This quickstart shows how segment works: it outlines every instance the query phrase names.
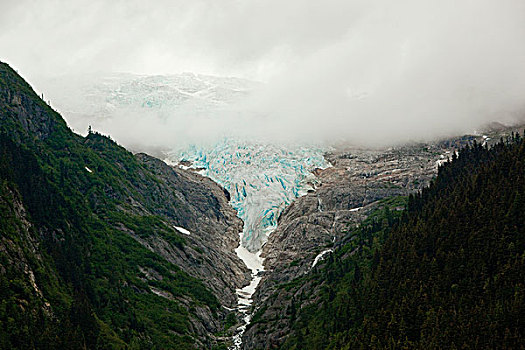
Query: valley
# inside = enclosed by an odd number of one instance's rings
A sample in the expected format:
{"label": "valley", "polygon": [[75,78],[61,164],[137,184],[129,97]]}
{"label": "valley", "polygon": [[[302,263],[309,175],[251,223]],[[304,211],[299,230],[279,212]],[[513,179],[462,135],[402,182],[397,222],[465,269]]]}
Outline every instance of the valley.
{"label": "valley", "polygon": [[[85,137],[72,133],[58,114],[40,99],[5,65],[1,74],[11,83],[2,85],[3,131],[9,136],[4,146],[8,155],[17,159],[20,147],[29,149],[43,180],[59,188],[58,195],[74,199],[75,206],[83,208],[85,219],[65,218],[58,229],[47,222],[41,227],[25,211],[49,216],[48,209],[34,204],[30,192],[17,193],[17,186],[23,189],[30,186],[24,177],[13,177],[6,166],[3,174],[7,182],[2,190],[4,205],[16,207],[13,224],[21,220],[25,234],[21,244],[4,238],[0,243],[9,263],[19,267],[9,271],[10,276],[29,276],[26,282],[34,291],[31,297],[18,295],[20,299],[42,304],[46,321],[52,311],[78,307],[76,301],[68,306],[57,303],[53,293],[79,299],[78,293],[91,293],[82,301],[85,314],[100,318],[92,328],[99,342],[135,343],[142,347],[150,345],[232,349],[264,349],[301,344],[310,310],[326,292],[323,286],[332,281],[334,265],[340,260],[363,265],[363,274],[372,262],[371,253],[378,254],[391,229],[405,216],[413,196],[434,185],[438,172],[457,157],[457,152],[466,147],[492,147],[504,138],[513,137],[523,126],[509,127],[495,123],[468,135],[380,148],[352,146],[348,144],[280,143],[230,136],[199,143],[177,142],[179,123],[191,109],[197,124],[232,108],[257,87],[256,83],[236,79],[186,74],[175,76],[147,76],[116,75],[80,89],[81,93],[71,100],[57,98],[57,104],[70,124],[90,128]],[[129,123],[155,123],[160,120],[168,131],[173,132],[174,143],[140,141],[140,133],[128,139],[117,130],[115,137],[136,150],[154,154],[157,158],[141,152],[131,154],[98,131],[120,125],[132,110]],[[53,268],[53,261],[69,253],[67,249],[46,253],[62,233],[71,231],[70,220],[79,220],[89,243],[81,243],[83,235],[73,230],[65,241],[70,245],[87,251],[77,254],[88,271],[96,271],[92,280],[88,272],[66,274]],[[55,276],[55,285],[66,284],[76,274],[85,281],[79,291],[52,288],[42,282],[42,270]],[[119,280],[109,279],[108,263],[119,267]],[[121,317],[140,320],[131,322],[126,333],[118,327]],[[102,305],[103,295],[116,285],[118,292]],[[114,304],[135,305],[130,309],[112,309]],[[70,322],[66,311],[60,311],[60,322]],[[100,265],[108,256],[106,249],[114,249],[112,258]],[[83,336],[71,331],[68,336],[73,340]],[[26,244],[37,253],[27,254]],[[163,312],[157,305],[170,305]],[[170,321],[159,321],[159,317],[168,317]],[[146,312],[148,305],[156,312]],[[104,229],[92,230],[97,224]]]}
{"label": "valley", "polygon": [[310,350],[399,349],[525,350],[525,1],[367,1],[349,0],[313,1],[122,1],[82,0],[62,1],[0,0],[0,350]]}

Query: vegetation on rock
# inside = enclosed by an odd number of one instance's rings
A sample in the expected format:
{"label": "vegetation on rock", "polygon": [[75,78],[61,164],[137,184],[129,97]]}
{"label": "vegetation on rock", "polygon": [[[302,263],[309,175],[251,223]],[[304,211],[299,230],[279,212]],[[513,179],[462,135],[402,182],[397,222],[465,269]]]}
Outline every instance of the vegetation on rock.
{"label": "vegetation on rock", "polygon": [[523,194],[525,190],[525,141],[517,134],[489,149],[476,143],[464,149],[448,163],[440,167],[438,177],[421,192],[408,198],[407,210],[401,215],[386,209],[371,216],[358,228],[350,233],[350,240],[329,257],[311,276],[303,278],[310,282],[291,283],[292,302],[286,314],[291,320],[293,330],[281,347],[287,349],[419,348],[521,348],[525,342],[523,331],[525,327],[525,204]]}
{"label": "vegetation on rock", "polygon": [[21,348],[88,348],[115,349],[124,348],[179,349],[194,348],[195,344],[207,344],[207,335],[198,334],[191,320],[195,309],[203,308],[218,320],[219,301],[203,283],[142,244],[139,240],[155,236],[173,249],[185,250],[185,238],[162,217],[153,214],[154,200],[144,195],[143,187],[152,186],[162,181],[138,162],[137,158],[107,137],[91,131],[85,138],[71,132],[62,118],[41,100],[23,80],[6,64],[0,63],[0,260],[0,349]]}

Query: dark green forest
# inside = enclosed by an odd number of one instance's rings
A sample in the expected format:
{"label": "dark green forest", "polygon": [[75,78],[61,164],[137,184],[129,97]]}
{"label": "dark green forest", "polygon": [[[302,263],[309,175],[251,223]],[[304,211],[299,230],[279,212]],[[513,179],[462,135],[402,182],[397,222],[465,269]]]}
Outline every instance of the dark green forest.
{"label": "dark green forest", "polygon": [[464,149],[449,162],[440,167],[438,177],[420,193],[409,196],[406,210],[401,214],[390,211],[389,206],[384,206],[350,233],[351,240],[338,249],[310,278],[311,290],[321,290],[317,295],[295,295],[292,306],[288,313],[293,325],[293,332],[281,348],[287,349],[448,348],[493,349],[497,348],[516,349],[524,348],[525,310],[525,143],[519,135],[513,135],[509,139],[501,141],[490,149],[475,143]]}

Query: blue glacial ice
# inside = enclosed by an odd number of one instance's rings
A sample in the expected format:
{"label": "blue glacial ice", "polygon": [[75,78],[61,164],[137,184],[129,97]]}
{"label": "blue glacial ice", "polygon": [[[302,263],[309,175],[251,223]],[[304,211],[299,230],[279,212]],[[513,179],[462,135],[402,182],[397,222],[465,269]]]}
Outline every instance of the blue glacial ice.
{"label": "blue glacial ice", "polygon": [[209,147],[191,146],[181,152],[173,152],[170,156],[172,161],[188,161],[192,163],[192,167],[202,169],[201,174],[211,178],[230,192],[232,205],[237,211],[239,217],[245,222],[241,245],[251,252],[259,251],[268,239],[268,235],[275,229],[279,215],[294,199],[307,192],[315,181],[315,177],[310,172],[316,168],[323,168],[328,165],[323,156],[324,151],[321,147],[303,146],[281,146],[251,142],[243,142],[232,139],[225,139]]}

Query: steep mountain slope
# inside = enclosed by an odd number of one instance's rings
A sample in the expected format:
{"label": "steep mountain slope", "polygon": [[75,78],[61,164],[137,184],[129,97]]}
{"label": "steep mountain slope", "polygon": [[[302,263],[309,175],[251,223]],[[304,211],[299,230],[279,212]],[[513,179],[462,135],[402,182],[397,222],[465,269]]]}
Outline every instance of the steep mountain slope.
{"label": "steep mountain slope", "polygon": [[[423,145],[419,144],[387,150],[336,149],[325,155],[332,165],[330,168],[316,170],[317,182],[314,189],[304,196],[297,199],[280,215],[277,229],[272,234],[263,250],[266,271],[263,276],[260,287],[255,295],[255,304],[258,308],[259,322],[255,319],[246,335],[247,348],[257,348],[268,342],[278,344],[290,331],[290,319],[277,317],[282,313],[282,307],[289,307],[291,297],[282,291],[281,286],[311,273],[315,270],[313,266],[329,256],[336,246],[340,246],[355,226],[371,215],[379,207],[383,206],[381,199],[397,196],[406,196],[427,184],[437,171],[436,163],[449,152],[450,148],[437,145]],[[395,211],[403,208],[402,200],[394,200],[391,205]]]}
{"label": "steep mountain slope", "polygon": [[[478,143],[468,147],[439,169],[439,176],[420,194],[409,197],[406,211],[395,211],[404,201],[393,199],[379,203],[379,208],[372,211],[360,226],[348,227],[340,242],[332,248],[333,252],[306,273],[300,273],[287,280],[275,281],[267,296],[256,303],[259,307],[246,334],[246,348],[326,349],[389,348],[522,348],[524,343],[525,307],[524,290],[525,204],[522,199],[525,188],[525,143],[520,137],[512,136],[507,143],[500,142],[490,150]],[[301,261],[291,263],[289,269],[298,269],[305,264]],[[278,306],[282,312],[271,311]],[[262,288],[269,283],[263,280]]]}
{"label": "steep mountain slope", "polygon": [[354,343],[374,343],[378,346],[391,346],[395,342],[413,347],[432,348],[519,348],[524,346],[525,312],[525,204],[523,197],[525,190],[525,142],[520,138],[512,138],[495,146],[490,150],[477,144],[462,151],[457,159],[442,168],[436,181],[427,189],[409,200],[408,216],[392,233],[380,253],[378,262],[374,269],[362,334]]}
{"label": "steep mountain slope", "polygon": [[172,168],[158,160],[143,154],[134,156],[108,138],[92,132],[84,138],[71,132],[62,118],[41,100],[21,77],[5,64],[0,63],[0,161],[2,218],[0,248],[0,278],[2,298],[0,313],[0,348],[84,347],[210,348],[221,339],[213,335],[223,331],[228,309],[236,306],[235,289],[241,287],[249,277],[248,271],[234,253],[242,223],[228,204],[227,193],[212,181],[194,173]]}

